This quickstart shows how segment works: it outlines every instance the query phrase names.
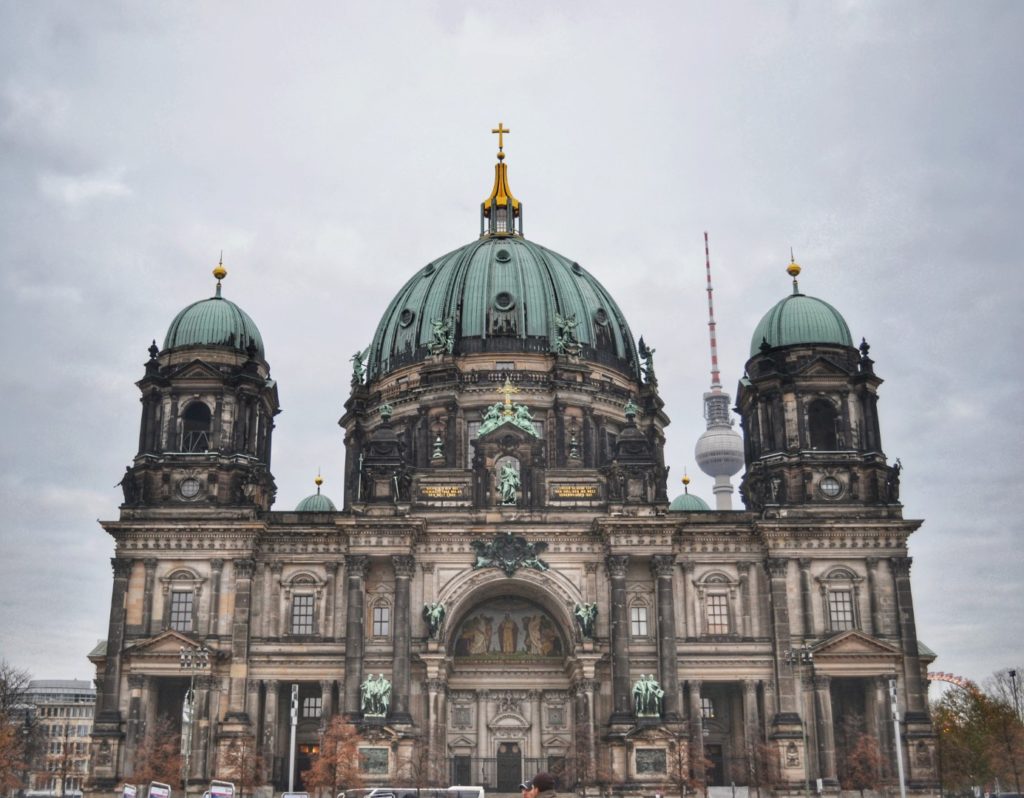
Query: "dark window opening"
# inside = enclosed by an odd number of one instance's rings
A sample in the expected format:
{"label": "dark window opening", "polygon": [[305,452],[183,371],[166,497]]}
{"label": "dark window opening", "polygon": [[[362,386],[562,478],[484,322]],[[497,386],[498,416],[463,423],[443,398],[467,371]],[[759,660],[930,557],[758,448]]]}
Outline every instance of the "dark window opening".
{"label": "dark window opening", "polygon": [[204,402],[193,402],[187,407],[182,415],[182,433],[181,450],[187,452],[204,452],[210,450],[211,411]]}
{"label": "dark window opening", "polygon": [[833,451],[837,449],[837,427],[839,420],[838,414],[833,406],[828,401],[818,400],[811,403],[808,412],[809,431],[811,448],[820,450]]}

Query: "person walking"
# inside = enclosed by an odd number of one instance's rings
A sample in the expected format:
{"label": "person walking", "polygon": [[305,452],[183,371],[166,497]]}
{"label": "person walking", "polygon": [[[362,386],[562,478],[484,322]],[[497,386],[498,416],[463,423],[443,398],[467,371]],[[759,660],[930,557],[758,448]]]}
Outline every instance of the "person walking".
{"label": "person walking", "polygon": [[522,798],[556,798],[555,785],[555,780],[553,776],[546,772],[539,772],[531,780],[520,785],[521,794]]}

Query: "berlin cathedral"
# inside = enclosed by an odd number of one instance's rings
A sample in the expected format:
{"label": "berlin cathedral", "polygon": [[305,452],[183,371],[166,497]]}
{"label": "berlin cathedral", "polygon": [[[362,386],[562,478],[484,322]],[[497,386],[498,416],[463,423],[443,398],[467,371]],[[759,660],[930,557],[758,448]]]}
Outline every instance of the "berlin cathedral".
{"label": "berlin cathedral", "polygon": [[[559,792],[647,796],[726,786],[792,796],[813,789],[836,795],[855,748],[874,747],[877,784],[936,795],[936,739],[927,709],[926,668],[935,655],[917,641],[907,543],[921,521],[903,519],[898,466],[883,454],[875,364],[834,306],[800,292],[797,264],[788,265],[792,286],[755,328],[733,408],[714,367],[696,461],[714,480],[714,507],[687,492],[670,501],[663,451],[668,420],[658,389],[653,350],[634,338],[626,318],[594,273],[522,235],[523,205],[511,191],[500,126],[493,187],[480,206],[479,237],[415,270],[384,310],[369,347],[353,356],[351,387],[340,418],[345,466],[337,504],[320,489],[293,508],[276,508],[271,456],[278,392],[257,324],[225,295],[223,265],[215,268],[216,294],[181,309],[143,367],[138,450],[124,472],[119,517],[101,524],[115,542],[109,635],[89,656],[97,671],[97,714],[91,745],[91,793],[111,796],[132,778],[146,739],[164,717],[182,731],[184,766],[193,789],[230,773],[231,750],[259,754],[263,795],[301,785],[330,719],[342,715],[358,730],[359,766],[366,785],[482,785],[489,792],[512,793],[539,769],[556,775]],[[729,478],[742,472],[736,508]]]}

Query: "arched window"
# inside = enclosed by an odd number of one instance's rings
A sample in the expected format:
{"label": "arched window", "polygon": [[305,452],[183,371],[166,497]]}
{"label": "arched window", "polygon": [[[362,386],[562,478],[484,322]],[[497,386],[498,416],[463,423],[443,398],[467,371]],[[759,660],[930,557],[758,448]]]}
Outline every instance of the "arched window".
{"label": "arched window", "polygon": [[388,638],[391,634],[391,604],[386,598],[379,598],[373,604],[371,608],[371,636],[377,638]]}
{"label": "arched window", "polygon": [[830,633],[860,628],[859,595],[862,578],[846,568],[838,567],[828,572],[824,577],[819,579],[826,625],[826,632]]}
{"label": "arched window", "polygon": [[704,636],[723,636],[735,633],[733,619],[736,614],[735,602],[739,581],[722,572],[711,572],[703,576],[695,582],[702,625],[700,634]]}
{"label": "arched window", "polygon": [[164,627],[185,633],[197,632],[198,606],[202,585],[205,580],[189,569],[179,569],[161,578],[164,607]]}
{"label": "arched window", "polygon": [[209,408],[204,402],[194,401],[188,405],[182,414],[181,439],[181,450],[187,452],[204,452],[209,450],[212,414]]}
{"label": "arched window", "polygon": [[811,449],[833,451],[837,449],[839,415],[833,405],[827,400],[820,399],[812,402],[808,409],[808,425]]}
{"label": "arched window", "polygon": [[286,590],[286,600],[290,601],[290,613],[289,634],[293,635],[306,636],[317,634],[318,618],[317,610],[323,582],[309,574],[301,573],[292,577]]}

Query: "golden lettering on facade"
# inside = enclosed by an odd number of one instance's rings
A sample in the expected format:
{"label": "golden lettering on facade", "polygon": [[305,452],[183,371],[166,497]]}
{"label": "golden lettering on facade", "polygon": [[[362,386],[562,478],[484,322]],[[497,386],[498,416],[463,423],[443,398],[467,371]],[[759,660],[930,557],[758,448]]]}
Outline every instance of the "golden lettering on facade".
{"label": "golden lettering on facade", "polygon": [[425,485],[420,488],[421,495],[425,498],[434,499],[459,498],[463,498],[463,487],[459,485]]}
{"label": "golden lettering on facade", "polygon": [[591,484],[556,484],[551,487],[551,493],[553,498],[558,499],[593,499],[598,497],[598,486]]}

